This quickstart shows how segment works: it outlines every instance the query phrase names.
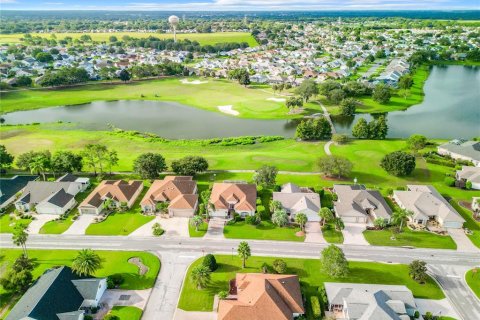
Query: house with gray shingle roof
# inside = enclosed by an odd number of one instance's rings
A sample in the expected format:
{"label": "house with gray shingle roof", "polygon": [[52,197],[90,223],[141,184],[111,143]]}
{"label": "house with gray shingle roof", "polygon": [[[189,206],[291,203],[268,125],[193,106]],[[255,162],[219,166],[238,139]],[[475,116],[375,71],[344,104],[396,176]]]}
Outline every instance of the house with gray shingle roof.
{"label": "house with gray shingle roof", "polygon": [[467,181],[470,181],[472,184],[472,189],[480,190],[480,167],[464,166],[463,165],[462,170],[458,170],[456,173],[456,178],[462,188],[463,187],[465,186]]}
{"label": "house with gray shingle roof", "polygon": [[92,307],[97,307],[102,296],[107,288],[106,278],[82,278],[73,273],[71,269],[67,267],[61,267],[48,270],[32,285],[17,303],[6,318],[6,320],[17,320],[21,319],[36,320],[80,320],[84,319],[84,309]]}
{"label": "house with gray shingle roof", "polygon": [[344,222],[351,223],[368,223],[369,219],[374,220],[378,218],[382,218],[389,221],[393,212],[379,191],[375,190],[367,190],[364,185],[334,185],[333,190],[339,199],[334,202],[334,211],[337,217],[340,217]]}
{"label": "house with gray shingle roof", "polygon": [[319,194],[307,188],[300,187],[292,183],[288,183],[283,185],[280,192],[273,192],[273,201],[279,201],[282,205],[282,206],[290,216],[291,219],[294,219],[297,213],[304,213],[307,217],[308,221],[320,221],[320,218],[318,214],[321,206]]}
{"label": "house with gray shingle roof", "polygon": [[[410,320],[415,314],[417,307],[412,293],[406,286],[400,285],[357,284],[351,283],[334,283],[326,282],[324,284],[328,302],[328,311],[342,313],[342,319],[349,320]],[[423,319],[420,315],[418,319]]]}
{"label": "house with gray shingle roof", "polygon": [[61,182],[39,181],[31,181],[26,186],[22,194],[15,203],[16,209],[21,212],[26,212],[34,210],[39,214],[53,214],[62,215],[74,207],[76,203],[75,199],[75,195],[83,190],[83,184],[76,182]]}
{"label": "house with gray shingle roof", "polygon": [[413,215],[409,219],[415,223],[418,224],[426,225],[429,220],[437,221],[443,228],[453,228],[457,229],[462,228],[463,224],[465,221],[460,215],[438,192],[432,185],[407,185],[407,191],[394,191],[393,198],[398,205],[402,208],[413,212]]}
{"label": "house with gray shingle roof", "polygon": [[468,141],[461,139],[455,139],[439,146],[438,146],[437,150],[439,154],[444,155],[448,155],[454,159],[471,161],[475,166],[480,167],[480,142],[476,141]]}
{"label": "house with gray shingle roof", "polygon": [[0,178],[0,208],[5,208],[15,200],[17,193],[21,192],[29,182],[38,179],[38,176],[34,175],[26,175],[18,176],[19,175],[9,178]]}

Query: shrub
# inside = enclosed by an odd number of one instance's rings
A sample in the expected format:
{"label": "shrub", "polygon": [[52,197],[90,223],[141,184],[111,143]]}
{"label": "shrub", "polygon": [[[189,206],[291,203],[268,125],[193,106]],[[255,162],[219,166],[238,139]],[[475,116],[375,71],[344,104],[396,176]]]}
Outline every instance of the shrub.
{"label": "shrub", "polygon": [[256,204],[258,205],[262,205],[262,200],[259,198],[256,199]]}
{"label": "shrub", "polygon": [[93,316],[89,315],[84,315],[84,318],[82,319],[87,320],[93,320]]}
{"label": "shrub", "polygon": [[215,271],[218,267],[215,256],[212,254],[207,254],[204,258],[202,262],[202,265],[207,267],[209,268],[211,272]]}
{"label": "shrub", "polygon": [[122,284],[124,281],[124,277],[120,274],[114,274],[107,277],[107,287],[110,289],[115,288]]}
{"label": "shrub", "polygon": [[420,315],[419,311],[417,309],[414,313],[414,319],[418,319]]}
{"label": "shrub", "polygon": [[320,295],[320,299],[322,303],[324,306],[328,304],[328,300],[325,288],[326,287],[322,286],[318,288],[318,291]]}
{"label": "shrub", "polygon": [[451,177],[445,177],[444,181],[445,185],[451,187],[455,185],[455,179]]}
{"label": "shrub", "polygon": [[335,143],[340,144],[344,144],[348,142],[349,140],[348,136],[345,134],[333,134],[332,139]]}
{"label": "shrub", "polygon": [[287,265],[285,261],[281,259],[276,259],[275,261],[274,259],[272,266],[276,273],[282,274],[286,272],[287,270]]}
{"label": "shrub", "polygon": [[221,300],[225,300],[228,296],[228,292],[224,290],[225,291],[220,291],[218,294],[218,298]]}
{"label": "shrub", "polygon": [[396,176],[405,176],[411,174],[415,168],[416,164],[415,158],[413,155],[406,153],[402,151],[396,151],[386,155],[381,161],[381,167],[389,173]]}
{"label": "shrub", "polygon": [[121,319],[117,316],[112,314],[108,314],[102,319],[105,320],[119,320]]}
{"label": "shrub", "polygon": [[468,180],[465,185],[465,187],[467,190],[471,190],[472,188],[472,182]]}
{"label": "shrub", "polygon": [[262,205],[258,206],[257,207],[257,212],[260,216],[262,220],[266,220],[270,218],[267,212],[265,207]]}
{"label": "shrub", "polygon": [[312,296],[310,297],[310,301],[312,312],[312,314],[314,318],[320,318],[321,314],[320,302],[317,296]]}
{"label": "shrub", "polygon": [[161,236],[164,232],[164,230],[162,229],[160,224],[159,223],[155,223],[152,227],[152,234],[155,236]]}
{"label": "shrub", "polygon": [[260,215],[254,214],[256,215],[251,216],[247,216],[245,219],[246,224],[255,225],[259,224],[261,220]]}

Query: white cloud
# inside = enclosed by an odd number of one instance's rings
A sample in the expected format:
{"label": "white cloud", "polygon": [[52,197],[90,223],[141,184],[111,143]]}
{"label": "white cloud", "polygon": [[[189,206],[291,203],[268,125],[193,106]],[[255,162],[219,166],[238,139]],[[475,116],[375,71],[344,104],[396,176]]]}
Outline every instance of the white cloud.
{"label": "white cloud", "polygon": [[17,3],[17,1],[15,0],[0,0],[0,4],[10,4]]}

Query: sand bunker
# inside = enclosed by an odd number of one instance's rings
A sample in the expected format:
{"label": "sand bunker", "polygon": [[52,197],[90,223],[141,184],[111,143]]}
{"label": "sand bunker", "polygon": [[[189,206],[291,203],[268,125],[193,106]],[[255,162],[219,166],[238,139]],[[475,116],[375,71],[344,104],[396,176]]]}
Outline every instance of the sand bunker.
{"label": "sand bunker", "polygon": [[239,115],[239,112],[235,110],[234,110],[232,105],[227,105],[225,106],[219,106],[217,107],[221,112],[232,115],[237,116]]}
{"label": "sand bunker", "polygon": [[181,80],[180,80],[182,84],[191,84],[196,85],[208,83],[208,81],[203,81],[197,80],[191,81],[187,79],[183,79]]}
{"label": "sand bunker", "polygon": [[138,257],[133,257],[128,260],[129,263],[136,265],[139,269],[138,273],[142,276],[146,274],[148,272],[149,268],[145,265],[143,264],[142,260]]}
{"label": "sand bunker", "polygon": [[277,102],[284,102],[287,100],[284,98],[276,98],[273,97],[265,99],[267,100]]}

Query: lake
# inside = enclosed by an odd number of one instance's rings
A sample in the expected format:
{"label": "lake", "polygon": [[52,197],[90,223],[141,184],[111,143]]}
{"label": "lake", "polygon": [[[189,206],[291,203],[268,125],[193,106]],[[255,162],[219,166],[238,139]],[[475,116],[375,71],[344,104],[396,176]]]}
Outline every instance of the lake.
{"label": "lake", "polygon": [[[122,129],[154,133],[169,139],[185,139],[240,136],[245,135],[281,135],[287,137],[293,137],[298,120],[266,120],[244,119],[219,113],[207,111],[172,102],[148,101],[100,101],[82,105],[57,107],[8,113],[2,116],[7,124],[19,124],[37,122],[43,123],[60,121],[77,123],[80,128],[90,130],[108,130],[108,123]],[[421,104],[413,106],[406,110],[388,113],[389,137],[395,138],[406,137],[416,133],[432,138],[469,138],[480,135],[480,68],[451,65],[453,66],[434,66],[425,84],[425,99]],[[348,119],[333,118],[337,132],[350,134],[352,125],[361,117],[371,120],[373,115],[360,114]]]}
{"label": "lake", "polygon": [[[425,97],[422,103],[411,107],[404,111],[389,112],[387,116],[389,130],[388,136],[394,138],[407,137],[415,133],[421,134],[433,138],[468,138],[480,136],[480,67],[450,66],[433,66],[424,87]],[[364,118],[368,121],[372,120],[372,115],[366,114],[359,114],[349,119],[334,119],[334,124],[337,132],[350,134],[352,125],[360,118]]]}
{"label": "lake", "polygon": [[153,133],[169,139],[196,139],[218,137],[229,137],[251,135],[279,135],[293,138],[297,122],[290,120],[266,120],[244,119],[213,112],[203,110],[173,102],[147,101],[99,101],[87,104],[70,106],[47,108],[25,111],[14,112],[3,115],[6,124],[17,124],[37,122],[41,123],[62,121],[78,123],[79,128],[89,130],[108,130],[108,123],[125,130],[134,130]]}

